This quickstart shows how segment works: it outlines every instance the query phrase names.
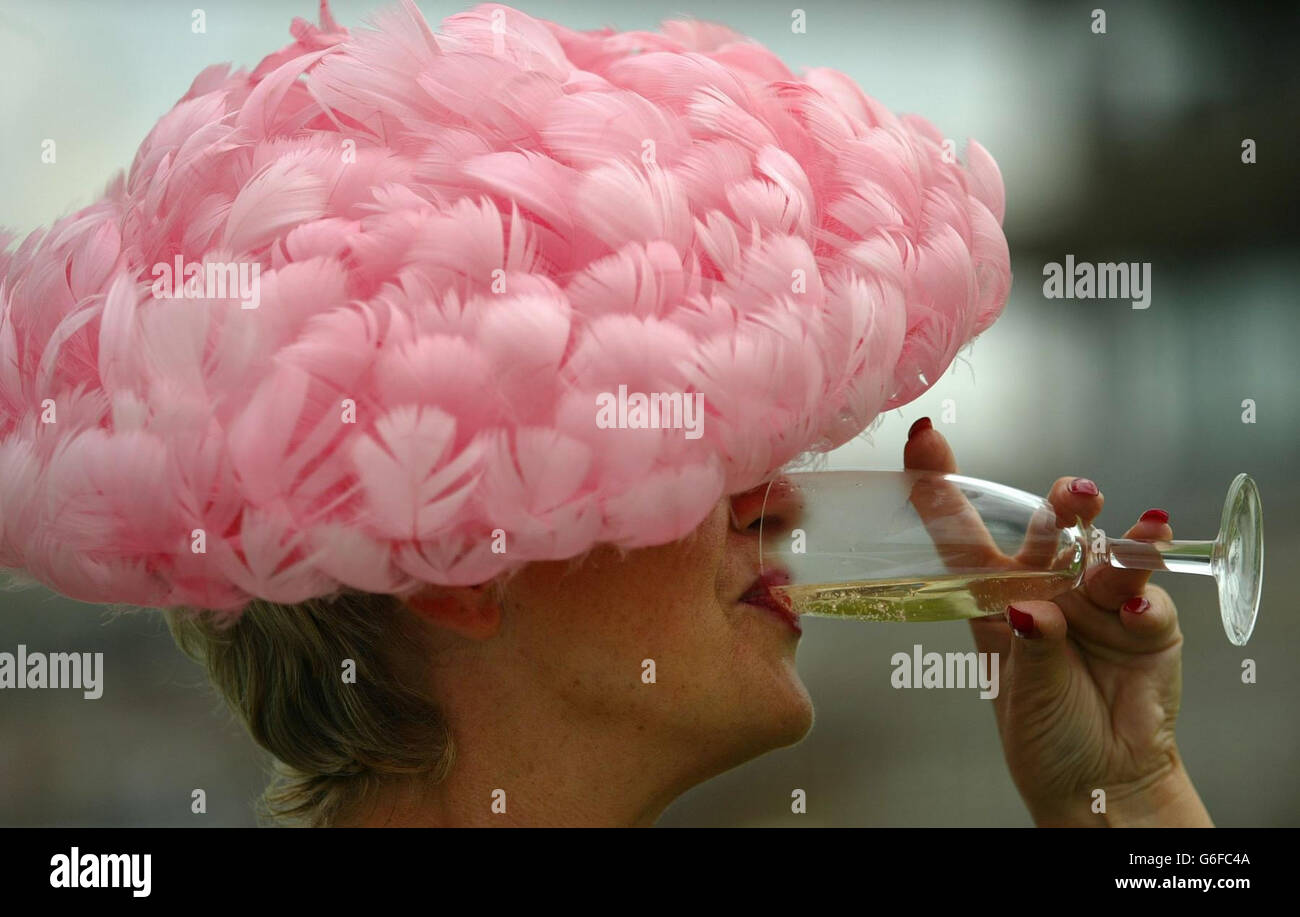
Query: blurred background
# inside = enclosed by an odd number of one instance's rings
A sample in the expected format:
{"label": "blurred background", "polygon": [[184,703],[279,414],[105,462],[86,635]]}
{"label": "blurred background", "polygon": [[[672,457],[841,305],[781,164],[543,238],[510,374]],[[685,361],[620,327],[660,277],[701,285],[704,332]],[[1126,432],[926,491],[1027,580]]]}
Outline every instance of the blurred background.
{"label": "blurred background", "polygon": [[[892,110],[923,114],[962,149],[968,135],[986,145],[1003,169],[1015,283],[1006,312],[928,393],[830,457],[831,467],[899,468],[908,424],[927,413],[953,445],[964,473],[1042,493],[1063,473],[1091,476],[1108,499],[1099,524],[1117,535],[1150,506],[1167,508],[1177,537],[1213,537],[1228,483],[1242,470],[1258,481],[1265,505],[1268,565],[1258,627],[1248,648],[1231,647],[1218,620],[1215,588],[1208,579],[1156,575],[1177,601],[1186,638],[1179,744],[1188,769],[1216,823],[1226,826],[1300,825],[1300,614],[1298,422],[1300,148],[1299,9],[1146,2],[1107,6],[1106,34],[1091,31],[1093,2],[1042,5],[1006,0],[806,3],[807,33],[791,33],[792,7],[754,0],[518,2],[520,10],[577,28],[649,29],[681,15],[721,21],[773,48],[794,70],[817,64],[841,69]],[[267,763],[172,644],[160,617],[147,611],[118,618],[46,592],[0,593],[0,650],[104,652],[106,691],[90,702],[75,691],[0,691],[0,825],[249,825]],[[1004,766],[991,706],[973,691],[901,691],[890,687],[891,656],[918,643],[938,653],[973,649],[966,623],[899,625],[807,620],[798,665],[817,706],[816,725],[803,743],[765,756],[695,789],[670,807],[661,825],[1014,826],[1031,824]],[[315,0],[207,1],[207,34],[190,32],[192,2],[0,0],[0,225],[24,233],[91,202],[205,65],[225,60],[248,67],[287,43],[292,16],[316,17]],[[1123,301],[1045,299],[1042,267],[1069,254],[1080,262],[1151,262],[1151,305],[1140,311]],[[331,6],[342,25],[357,26],[380,2],[341,0]],[[431,24],[471,4],[422,1]],[[808,792],[808,815],[790,815],[790,792]],[[207,790],[208,815],[189,813],[194,787]],[[45,138],[57,140],[57,165],[40,162]],[[1257,662],[1258,683],[1242,685],[1243,660]],[[1242,164],[1245,139],[1256,142],[1257,163]],[[1242,422],[1245,399],[1255,402],[1256,423]]]}

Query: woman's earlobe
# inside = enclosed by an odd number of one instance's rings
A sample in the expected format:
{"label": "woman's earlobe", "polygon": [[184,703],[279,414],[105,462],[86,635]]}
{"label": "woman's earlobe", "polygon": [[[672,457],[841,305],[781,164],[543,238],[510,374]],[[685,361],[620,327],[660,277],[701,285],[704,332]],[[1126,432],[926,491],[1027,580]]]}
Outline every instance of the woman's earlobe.
{"label": "woman's earlobe", "polygon": [[448,587],[429,584],[402,600],[411,610],[432,623],[468,638],[481,640],[493,637],[499,631],[501,622],[501,609],[496,591],[487,584],[465,587]]}

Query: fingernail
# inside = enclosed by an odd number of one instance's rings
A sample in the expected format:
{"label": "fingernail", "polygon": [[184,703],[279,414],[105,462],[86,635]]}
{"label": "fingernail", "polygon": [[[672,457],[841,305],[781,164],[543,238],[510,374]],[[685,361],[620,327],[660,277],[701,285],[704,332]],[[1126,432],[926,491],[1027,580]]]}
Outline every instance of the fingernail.
{"label": "fingernail", "polygon": [[1133,614],[1142,614],[1150,608],[1150,604],[1148,600],[1141,596],[1136,596],[1126,601],[1121,607],[1123,610]]}
{"label": "fingernail", "polygon": [[1009,605],[1007,609],[1008,619],[1011,626],[1016,635],[1022,637],[1033,637],[1035,632],[1034,619],[1031,615],[1017,608],[1013,605]]}
{"label": "fingernail", "polygon": [[1070,492],[1079,495],[1085,495],[1094,496],[1100,494],[1096,483],[1087,478],[1077,478],[1072,480],[1068,487]]}
{"label": "fingernail", "polygon": [[932,428],[932,423],[929,417],[922,417],[910,426],[907,436],[908,441],[919,433]]}
{"label": "fingernail", "polygon": [[1141,521],[1156,521],[1162,523],[1168,522],[1169,518],[1168,512],[1162,509],[1156,508],[1152,508],[1143,513],[1140,518]]}

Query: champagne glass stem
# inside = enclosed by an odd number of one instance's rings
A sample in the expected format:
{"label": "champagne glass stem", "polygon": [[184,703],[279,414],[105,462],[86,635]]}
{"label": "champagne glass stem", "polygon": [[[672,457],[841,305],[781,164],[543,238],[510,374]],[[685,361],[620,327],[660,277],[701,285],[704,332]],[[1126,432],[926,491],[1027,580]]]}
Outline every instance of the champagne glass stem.
{"label": "champagne glass stem", "polygon": [[1213,561],[1216,542],[1196,540],[1165,540],[1149,542],[1107,537],[1104,559],[1113,567],[1124,569],[1138,569],[1152,571],[1165,571],[1214,576]]}

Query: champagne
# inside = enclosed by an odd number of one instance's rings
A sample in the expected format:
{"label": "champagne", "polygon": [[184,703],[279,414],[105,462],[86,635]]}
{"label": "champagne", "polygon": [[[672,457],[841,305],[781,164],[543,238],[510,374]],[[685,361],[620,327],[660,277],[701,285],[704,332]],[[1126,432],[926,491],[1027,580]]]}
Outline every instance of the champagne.
{"label": "champagne", "polygon": [[772,593],[788,598],[796,612],[814,616],[837,617],[871,621],[938,621],[974,618],[1003,613],[1007,605],[1019,600],[1051,599],[1074,588],[1078,574],[1067,570],[1049,571],[1017,571],[993,574],[959,574],[921,578],[864,581],[828,586],[775,586]]}

